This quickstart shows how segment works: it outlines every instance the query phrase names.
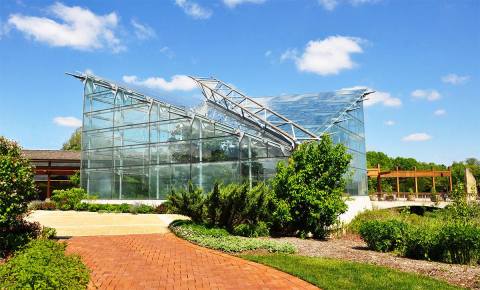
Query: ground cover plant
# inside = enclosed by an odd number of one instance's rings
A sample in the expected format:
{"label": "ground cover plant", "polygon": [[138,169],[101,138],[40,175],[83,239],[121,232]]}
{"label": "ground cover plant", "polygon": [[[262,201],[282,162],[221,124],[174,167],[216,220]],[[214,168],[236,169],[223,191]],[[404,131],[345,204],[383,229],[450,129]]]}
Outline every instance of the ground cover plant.
{"label": "ground cover plant", "polygon": [[270,252],[292,253],[296,252],[296,248],[291,244],[283,242],[278,242],[266,239],[256,238],[250,238],[231,235],[227,230],[219,228],[209,228],[203,225],[197,224],[190,221],[174,221],[169,227],[176,235],[191,242],[199,245],[205,247],[226,252],[232,253],[255,250],[264,250]]}
{"label": "ground cover plant", "polygon": [[246,254],[240,257],[270,266],[298,277],[315,285],[323,289],[406,289],[463,289],[446,283],[441,281],[415,274],[402,272],[384,267],[374,265],[331,259],[281,254],[257,255]]}
{"label": "ground cover plant", "polygon": [[79,257],[70,255],[65,255],[65,250],[66,244],[44,239],[39,239],[30,242],[25,248],[19,251],[4,264],[0,266],[0,289],[85,289],[89,281],[89,270],[81,261]]}

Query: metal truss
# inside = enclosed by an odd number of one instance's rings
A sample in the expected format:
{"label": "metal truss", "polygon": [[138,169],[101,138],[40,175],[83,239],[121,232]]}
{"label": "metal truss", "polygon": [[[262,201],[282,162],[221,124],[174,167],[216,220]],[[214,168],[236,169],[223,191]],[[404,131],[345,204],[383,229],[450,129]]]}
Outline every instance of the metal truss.
{"label": "metal truss", "polygon": [[191,77],[200,87],[204,96],[208,102],[221,111],[226,112],[250,124],[256,125],[260,129],[272,135],[276,136],[290,144],[294,148],[301,142],[307,140],[319,140],[320,137],[282,115],[266,107],[260,103],[240,92],[231,86],[215,78]]}

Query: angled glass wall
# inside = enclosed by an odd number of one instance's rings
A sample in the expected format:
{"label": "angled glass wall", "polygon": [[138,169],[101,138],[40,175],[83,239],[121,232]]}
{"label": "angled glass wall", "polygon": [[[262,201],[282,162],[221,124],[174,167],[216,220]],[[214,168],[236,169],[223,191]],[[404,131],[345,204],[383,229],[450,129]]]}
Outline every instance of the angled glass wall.
{"label": "angled glass wall", "polygon": [[225,183],[246,181],[252,184],[267,179],[274,174],[276,163],[280,160],[285,159],[288,153],[279,143],[246,133],[241,133],[233,128],[214,121],[190,111],[167,104],[99,79],[84,76],[84,108],[83,119],[81,184],[91,194],[97,195],[102,199],[163,199],[173,188],[184,186],[190,181],[209,191],[217,180]]}

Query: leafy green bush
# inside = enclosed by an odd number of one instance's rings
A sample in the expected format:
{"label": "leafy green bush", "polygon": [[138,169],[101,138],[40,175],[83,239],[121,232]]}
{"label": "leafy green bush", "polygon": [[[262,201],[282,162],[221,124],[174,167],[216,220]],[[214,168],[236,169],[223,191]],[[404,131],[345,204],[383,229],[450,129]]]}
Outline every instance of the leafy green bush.
{"label": "leafy green bush", "polygon": [[50,201],[46,201],[34,200],[35,201],[30,202],[28,206],[28,209],[31,210],[54,210],[56,209],[56,205],[54,202]]}
{"label": "leafy green bush", "polygon": [[0,230],[4,231],[12,226],[16,225],[21,218],[26,214],[27,210],[28,202],[34,199],[36,192],[34,181],[34,175],[33,170],[28,160],[23,157],[21,153],[21,149],[18,144],[5,138],[0,135]]}
{"label": "leafy green bush", "polygon": [[40,236],[42,232],[42,226],[37,222],[28,222],[24,220],[18,220],[16,224],[7,226],[0,229],[0,257],[6,257],[14,251],[22,247],[28,243],[32,240]]}
{"label": "leafy green bush", "polygon": [[367,221],[376,220],[382,221],[394,219],[400,219],[400,213],[393,209],[386,209],[382,210],[367,210],[356,215],[354,219],[349,223],[347,227],[347,231],[351,233],[358,234],[360,229],[360,226]]}
{"label": "leafy green bush", "polygon": [[72,189],[60,190],[54,190],[51,198],[55,203],[58,209],[65,210],[71,210],[84,199],[86,199],[88,196],[85,190],[80,188],[70,188]]}
{"label": "leafy green bush", "polygon": [[85,289],[89,281],[89,270],[81,261],[79,257],[75,256],[66,256],[64,252],[66,244],[43,239],[31,241],[26,248],[16,253],[14,257],[8,260],[4,265],[0,266],[0,289]]}
{"label": "leafy green bush", "polygon": [[408,225],[401,221],[395,220],[381,221],[375,220],[371,220],[373,221],[368,221],[362,224],[359,231],[362,238],[367,244],[370,249],[377,251],[386,252],[396,250],[401,243]]}
{"label": "leafy green bush", "polygon": [[201,189],[193,185],[192,182],[189,182],[188,187],[176,190],[172,190],[171,194],[167,195],[167,200],[164,204],[170,212],[185,215],[189,217],[194,221],[199,222],[203,222],[204,212],[204,207],[205,197]]}
{"label": "leafy green bush", "polygon": [[340,214],[344,213],[347,207],[343,199],[346,181],[345,177],[351,157],[346,151],[345,145],[340,144],[334,145],[329,135],[324,135],[319,142],[310,142],[299,145],[291,155],[287,164],[280,162],[277,167],[277,173],[272,182],[273,188],[278,199],[284,201],[283,206],[288,206],[289,216],[284,216],[282,220],[277,220],[275,229],[285,234],[298,234],[302,236],[312,233],[316,238],[325,238],[328,228],[336,222]]}
{"label": "leafy green bush", "polygon": [[296,252],[296,248],[292,244],[257,238],[250,238],[230,235],[225,229],[211,228],[188,221],[174,221],[169,227],[176,235],[189,241],[204,247],[229,252],[239,252],[251,250],[265,250],[272,252],[292,253]]}
{"label": "leafy green bush", "polygon": [[439,232],[441,224],[426,223],[422,226],[409,226],[403,237],[400,248],[400,250],[403,256],[416,259],[424,259],[429,260],[442,261],[444,255]]}
{"label": "leafy green bush", "polygon": [[213,190],[208,195],[205,202],[206,211],[208,215],[204,221],[211,225],[225,228],[230,232],[237,234],[249,236],[255,236],[268,235],[268,230],[272,220],[272,214],[276,208],[276,202],[274,194],[263,182],[250,189],[248,184],[230,184],[226,186],[221,186],[215,185]]}
{"label": "leafy green bush", "polygon": [[476,264],[480,262],[480,228],[475,225],[457,222],[449,224],[441,228],[439,240],[444,249],[444,255],[443,260],[450,263],[469,264]]}
{"label": "leafy green bush", "polygon": [[264,222],[259,222],[255,225],[251,224],[241,224],[234,227],[233,232],[234,235],[242,236],[247,237],[257,237],[268,236],[269,234],[269,229],[268,225]]}

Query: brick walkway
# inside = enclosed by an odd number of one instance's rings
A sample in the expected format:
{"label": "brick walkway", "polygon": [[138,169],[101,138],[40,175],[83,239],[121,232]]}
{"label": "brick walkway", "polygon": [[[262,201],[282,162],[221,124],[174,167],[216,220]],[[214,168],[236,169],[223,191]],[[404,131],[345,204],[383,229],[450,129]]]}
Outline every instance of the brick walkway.
{"label": "brick walkway", "polygon": [[154,234],[111,236],[74,237],[68,240],[68,252],[80,254],[85,262],[92,271],[89,289],[254,289],[318,289],[304,281],[274,269],[222,253],[197,246],[176,237],[172,233],[167,234]]}

